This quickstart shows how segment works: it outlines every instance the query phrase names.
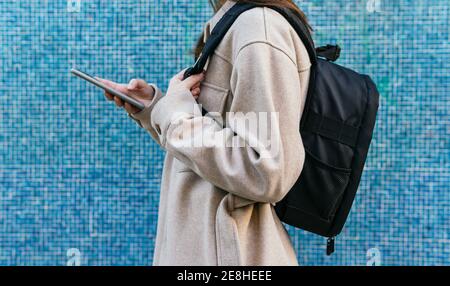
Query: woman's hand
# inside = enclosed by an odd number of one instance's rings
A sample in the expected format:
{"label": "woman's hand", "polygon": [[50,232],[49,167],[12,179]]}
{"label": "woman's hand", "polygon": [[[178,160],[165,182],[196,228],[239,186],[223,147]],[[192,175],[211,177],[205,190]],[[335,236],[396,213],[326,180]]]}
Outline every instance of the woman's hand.
{"label": "woman's hand", "polygon": [[201,83],[204,79],[205,75],[204,73],[196,74],[198,75],[193,75],[188,78],[183,80],[185,69],[178,74],[173,77],[170,81],[166,96],[170,96],[170,94],[190,92],[196,100],[200,95],[200,87]]}
{"label": "woman's hand", "polygon": [[[141,102],[146,106],[150,104],[153,98],[155,92],[154,88],[141,79],[134,79],[129,82],[129,84],[119,84],[105,79],[97,78],[100,81],[106,85],[131,97]],[[122,107],[130,114],[134,114],[140,111],[137,107],[125,102],[119,98],[112,95],[105,91],[105,96],[109,101],[114,101],[117,106]]]}
{"label": "woman's hand", "polygon": [[[97,78],[97,79],[106,85],[127,95],[141,102],[146,106],[150,104],[153,98],[155,92],[154,88],[141,79],[134,79],[129,82],[129,84],[119,84],[105,79]],[[190,92],[196,100],[200,95],[200,85],[204,78],[204,73],[192,76],[183,81],[183,78],[185,70],[182,71],[171,79],[167,93],[168,96],[172,93],[183,92]],[[140,110],[130,104],[125,102],[119,98],[112,95],[105,91],[105,96],[109,101],[114,101],[117,106],[122,107],[130,114],[137,114]]]}

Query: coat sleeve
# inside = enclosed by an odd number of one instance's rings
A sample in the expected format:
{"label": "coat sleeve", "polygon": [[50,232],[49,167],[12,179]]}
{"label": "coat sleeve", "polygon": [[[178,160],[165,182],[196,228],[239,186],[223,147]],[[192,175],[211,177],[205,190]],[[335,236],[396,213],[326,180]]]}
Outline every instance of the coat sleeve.
{"label": "coat sleeve", "polygon": [[151,117],[152,111],[157,102],[163,97],[163,94],[161,90],[155,85],[151,84],[154,90],[154,93],[153,98],[149,105],[144,108],[143,110],[135,114],[130,114],[130,117],[141,127],[147,130],[155,141],[162,147],[157,133],[153,128],[151,125]]}
{"label": "coat sleeve", "polygon": [[296,64],[282,51],[265,42],[251,43],[241,49],[235,59],[231,79],[231,90],[233,98],[229,117],[225,128],[208,116],[202,117],[200,109],[193,98],[188,92],[184,93],[167,95],[155,105],[152,116],[152,127],[158,132],[161,143],[167,151],[188,166],[200,176],[221,189],[251,201],[273,203],[280,201],[292,187],[300,175],[304,161],[304,151],[299,129],[299,125],[304,102],[301,96],[300,79]]}

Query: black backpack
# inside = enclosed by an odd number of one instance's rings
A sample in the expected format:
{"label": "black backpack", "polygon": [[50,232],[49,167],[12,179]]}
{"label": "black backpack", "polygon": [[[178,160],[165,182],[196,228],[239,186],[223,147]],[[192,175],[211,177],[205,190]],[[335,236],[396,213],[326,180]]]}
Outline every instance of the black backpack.
{"label": "black backpack", "polygon": [[[327,255],[334,253],[334,237],[341,232],[352,206],[360,181],[373,133],[379,104],[379,94],[375,85],[369,76],[359,74],[351,70],[333,63],[340,57],[340,46],[324,46],[316,49],[308,28],[293,11],[283,8],[245,3],[237,3],[224,15],[214,28],[204,47],[201,55],[193,66],[186,71],[185,77],[202,72],[207,61],[231,26],[241,13],[253,8],[265,6],[275,10],[286,18],[295,30],[305,45],[312,63],[310,80],[305,108],[300,125],[300,130],[306,154],[305,162],[299,179],[283,200],[275,205],[275,210],[281,221],[296,227],[328,238],[327,243]],[[208,112],[203,110],[204,115]]]}

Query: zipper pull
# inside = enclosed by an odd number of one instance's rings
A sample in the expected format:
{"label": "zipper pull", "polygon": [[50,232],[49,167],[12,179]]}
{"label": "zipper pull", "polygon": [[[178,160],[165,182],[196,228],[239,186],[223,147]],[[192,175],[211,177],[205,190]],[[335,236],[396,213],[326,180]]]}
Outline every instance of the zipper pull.
{"label": "zipper pull", "polygon": [[327,245],[326,252],[327,256],[329,256],[334,253],[335,249],[335,237],[331,237],[327,239]]}

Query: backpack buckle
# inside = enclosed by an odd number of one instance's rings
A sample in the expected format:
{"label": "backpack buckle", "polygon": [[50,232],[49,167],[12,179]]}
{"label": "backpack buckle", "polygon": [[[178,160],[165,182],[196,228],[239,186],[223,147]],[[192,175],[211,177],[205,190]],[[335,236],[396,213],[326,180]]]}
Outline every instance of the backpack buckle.
{"label": "backpack buckle", "polygon": [[320,57],[325,58],[326,60],[334,62],[340,57],[341,49],[339,45],[327,45],[325,46],[324,46],[316,48],[317,56]]}
{"label": "backpack buckle", "polygon": [[331,237],[327,239],[327,247],[326,252],[327,256],[329,256],[334,253],[335,249],[335,237]]}

